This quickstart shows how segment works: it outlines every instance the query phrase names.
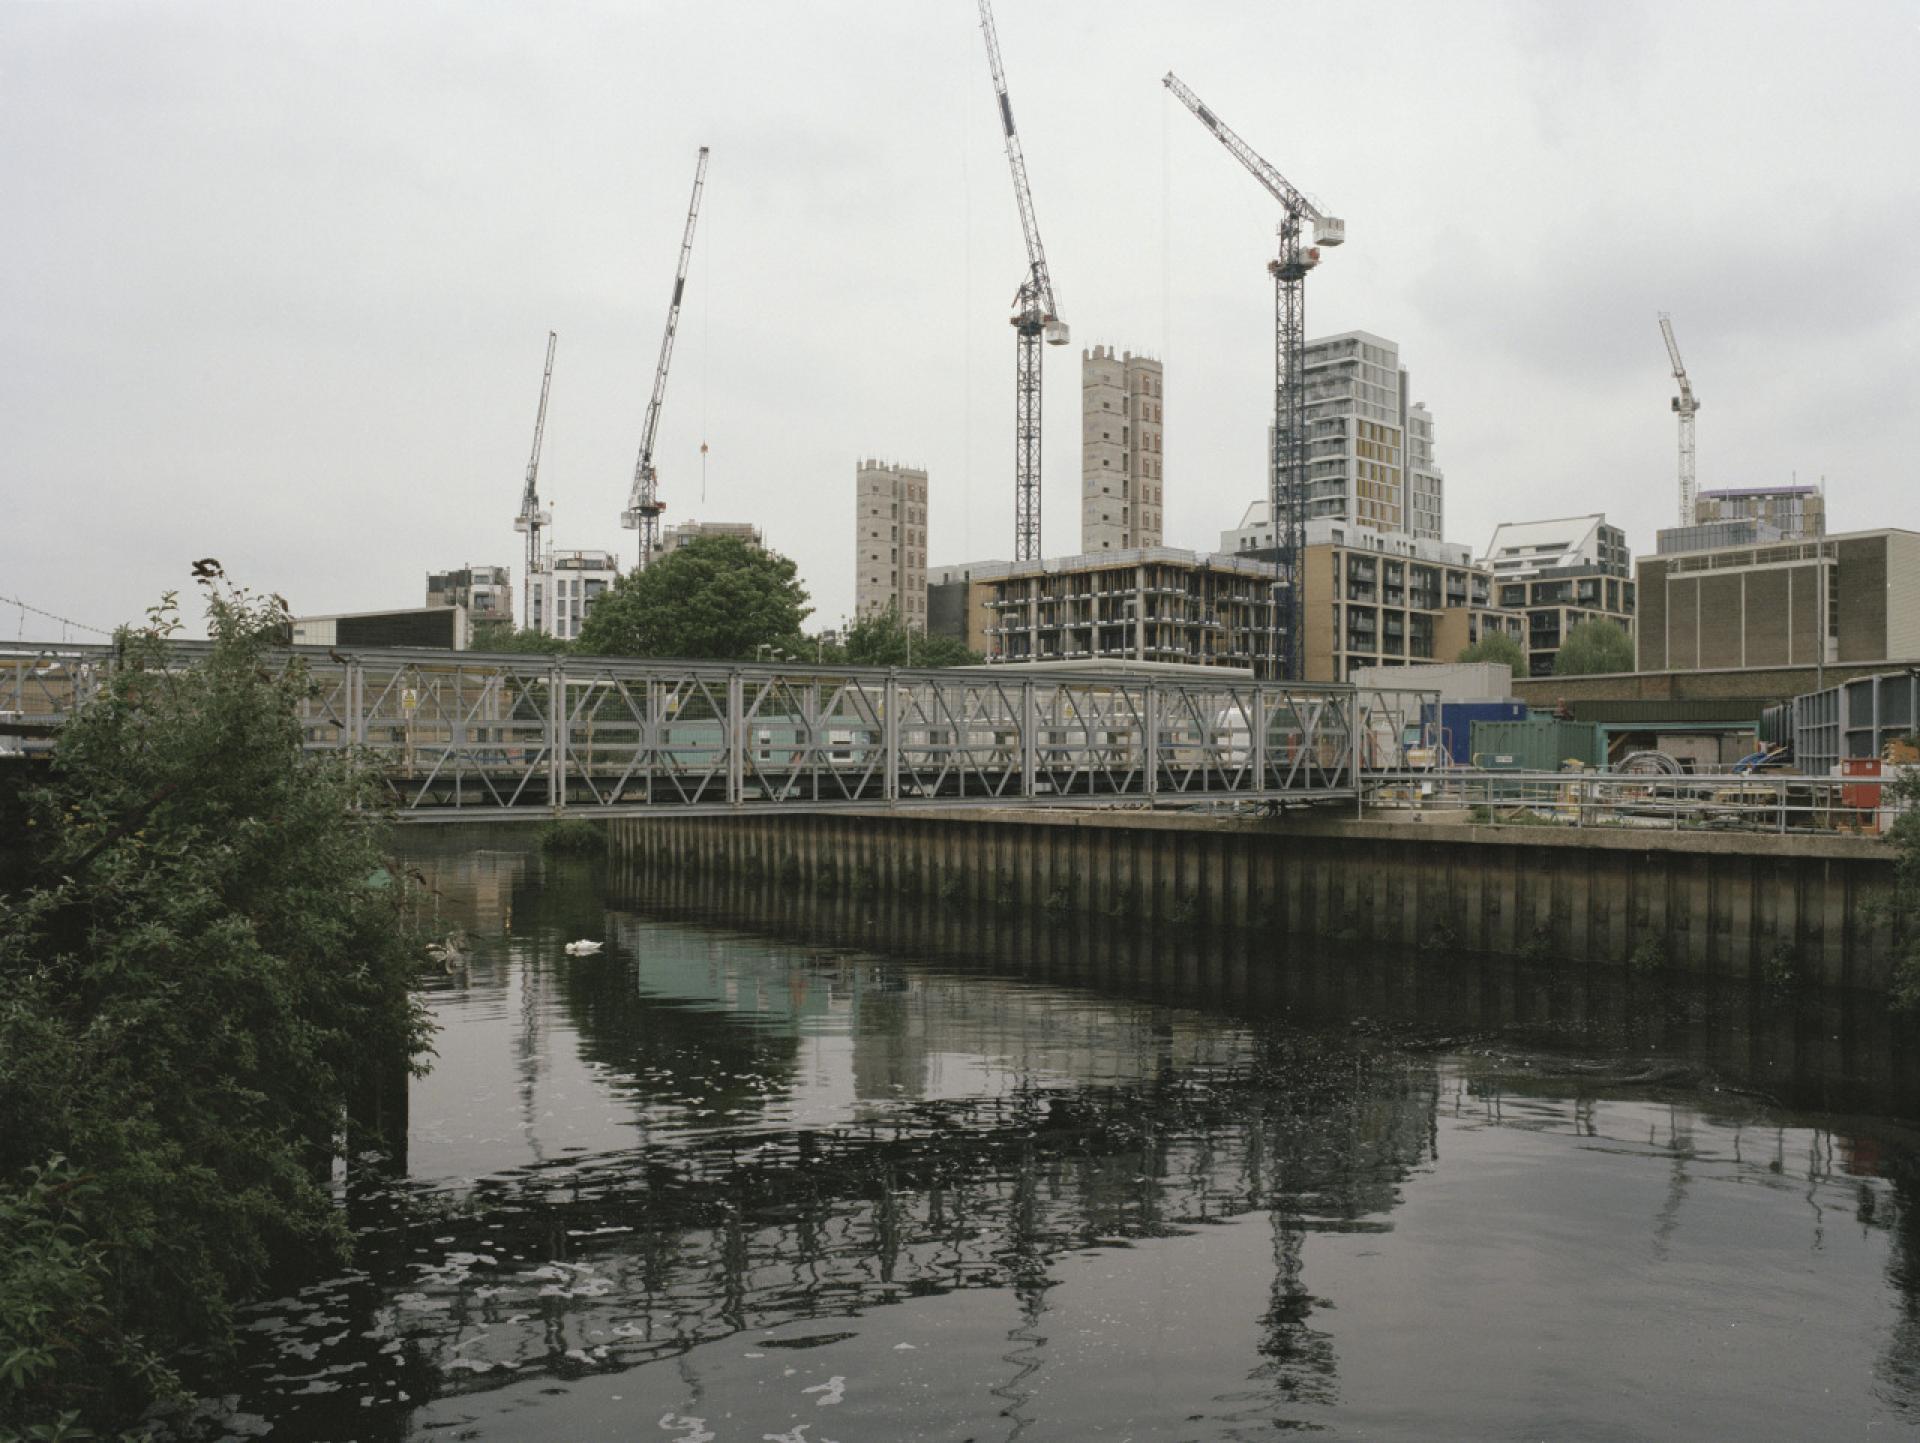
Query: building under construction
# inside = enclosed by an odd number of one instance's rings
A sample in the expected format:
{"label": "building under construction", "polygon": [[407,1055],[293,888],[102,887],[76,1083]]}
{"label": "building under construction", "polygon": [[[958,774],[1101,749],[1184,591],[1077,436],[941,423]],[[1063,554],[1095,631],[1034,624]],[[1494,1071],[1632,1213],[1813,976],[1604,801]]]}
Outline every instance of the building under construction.
{"label": "building under construction", "polygon": [[1274,638],[1272,568],[1256,561],[1153,546],[1028,563],[983,563],[966,569],[967,606],[983,608],[987,620],[982,632],[989,661],[1014,663],[1051,660],[1131,660],[1250,668],[1261,676],[1271,675]]}

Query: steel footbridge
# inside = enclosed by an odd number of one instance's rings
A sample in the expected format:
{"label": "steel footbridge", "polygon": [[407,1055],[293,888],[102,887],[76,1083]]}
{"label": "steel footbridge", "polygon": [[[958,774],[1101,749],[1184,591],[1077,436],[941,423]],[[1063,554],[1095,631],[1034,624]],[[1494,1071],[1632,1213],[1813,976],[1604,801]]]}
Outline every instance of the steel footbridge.
{"label": "steel footbridge", "polygon": [[[902,806],[1187,806],[1237,801],[1286,805],[1357,798],[1362,773],[1402,766],[1402,744],[1435,694],[1208,676],[1198,667],[1170,676],[1120,665],[1109,671],[1004,665],[925,670],[438,652],[294,647],[274,652],[275,665],[298,668],[306,680],[299,716],[307,748],[317,752],[355,751],[381,769],[402,820],[492,820],[540,817],[883,809]],[[0,647],[0,750],[28,756],[50,749],[59,726],[105,686],[117,661],[113,646]],[[206,654],[207,643],[170,643],[182,668]]]}

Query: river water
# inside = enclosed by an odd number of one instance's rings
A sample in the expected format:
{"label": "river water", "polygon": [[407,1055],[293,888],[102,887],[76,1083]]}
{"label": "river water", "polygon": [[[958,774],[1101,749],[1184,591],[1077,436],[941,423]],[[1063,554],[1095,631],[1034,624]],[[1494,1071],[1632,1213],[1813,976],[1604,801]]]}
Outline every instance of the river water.
{"label": "river water", "polygon": [[[1353,1439],[1801,1439],[1888,1436],[1920,1420],[1920,1072],[1878,1008],[1428,957],[1353,956],[1278,942],[994,916],[681,877],[645,883],[591,863],[416,832],[406,842],[437,893],[438,922],[471,934],[471,962],[432,986],[438,1061],[412,1088],[405,1145],[357,1158],[343,1186],[361,1249],[354,1271],[246,1311],[240,1363],[215,1384],[224,1432],[281,1439],[627,1439],[687,1443],[865,1443],[869,1440],[1255,1439],[1294,1429]],[[597,956],[567,956],[571,939],[601,940]]]}

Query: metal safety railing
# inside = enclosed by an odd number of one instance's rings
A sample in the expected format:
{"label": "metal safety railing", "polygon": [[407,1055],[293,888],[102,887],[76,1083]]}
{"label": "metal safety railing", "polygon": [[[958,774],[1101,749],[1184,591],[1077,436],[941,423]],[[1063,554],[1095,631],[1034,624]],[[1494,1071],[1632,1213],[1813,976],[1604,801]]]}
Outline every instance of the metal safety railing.
{"label": "metal safety railing", "polygon": [[1466,820],[1497,825],[1638,828],[1701,830],[1883,834],[1906,807],[1891,784],[1899,778],[1896,769],[1879,778],[1720,773],[1641,775],[1595,772],[1531,772],[1451,768],[1440,770],[1378,771],[1362,775],[1362,804],[1375,815],[1401,811],[1423,814],[1467,812]]}

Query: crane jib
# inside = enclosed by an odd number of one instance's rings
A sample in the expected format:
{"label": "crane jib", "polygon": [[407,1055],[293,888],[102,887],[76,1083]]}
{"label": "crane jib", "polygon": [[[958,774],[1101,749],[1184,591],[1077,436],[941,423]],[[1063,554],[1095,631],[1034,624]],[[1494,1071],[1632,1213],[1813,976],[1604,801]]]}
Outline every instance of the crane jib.
{"label": "crane jib", "polygon": [[681,303],[685,282],[683,276],[676,279],[672,303],[674,307],[678,307]]}
{"label": "crane jib", "polygon": [[1009,96],[1004,92],[999,95],[999,102],[1002,115],[1005,134],[1010,137],[1014,135],[1014,124],[1011,113]]}

